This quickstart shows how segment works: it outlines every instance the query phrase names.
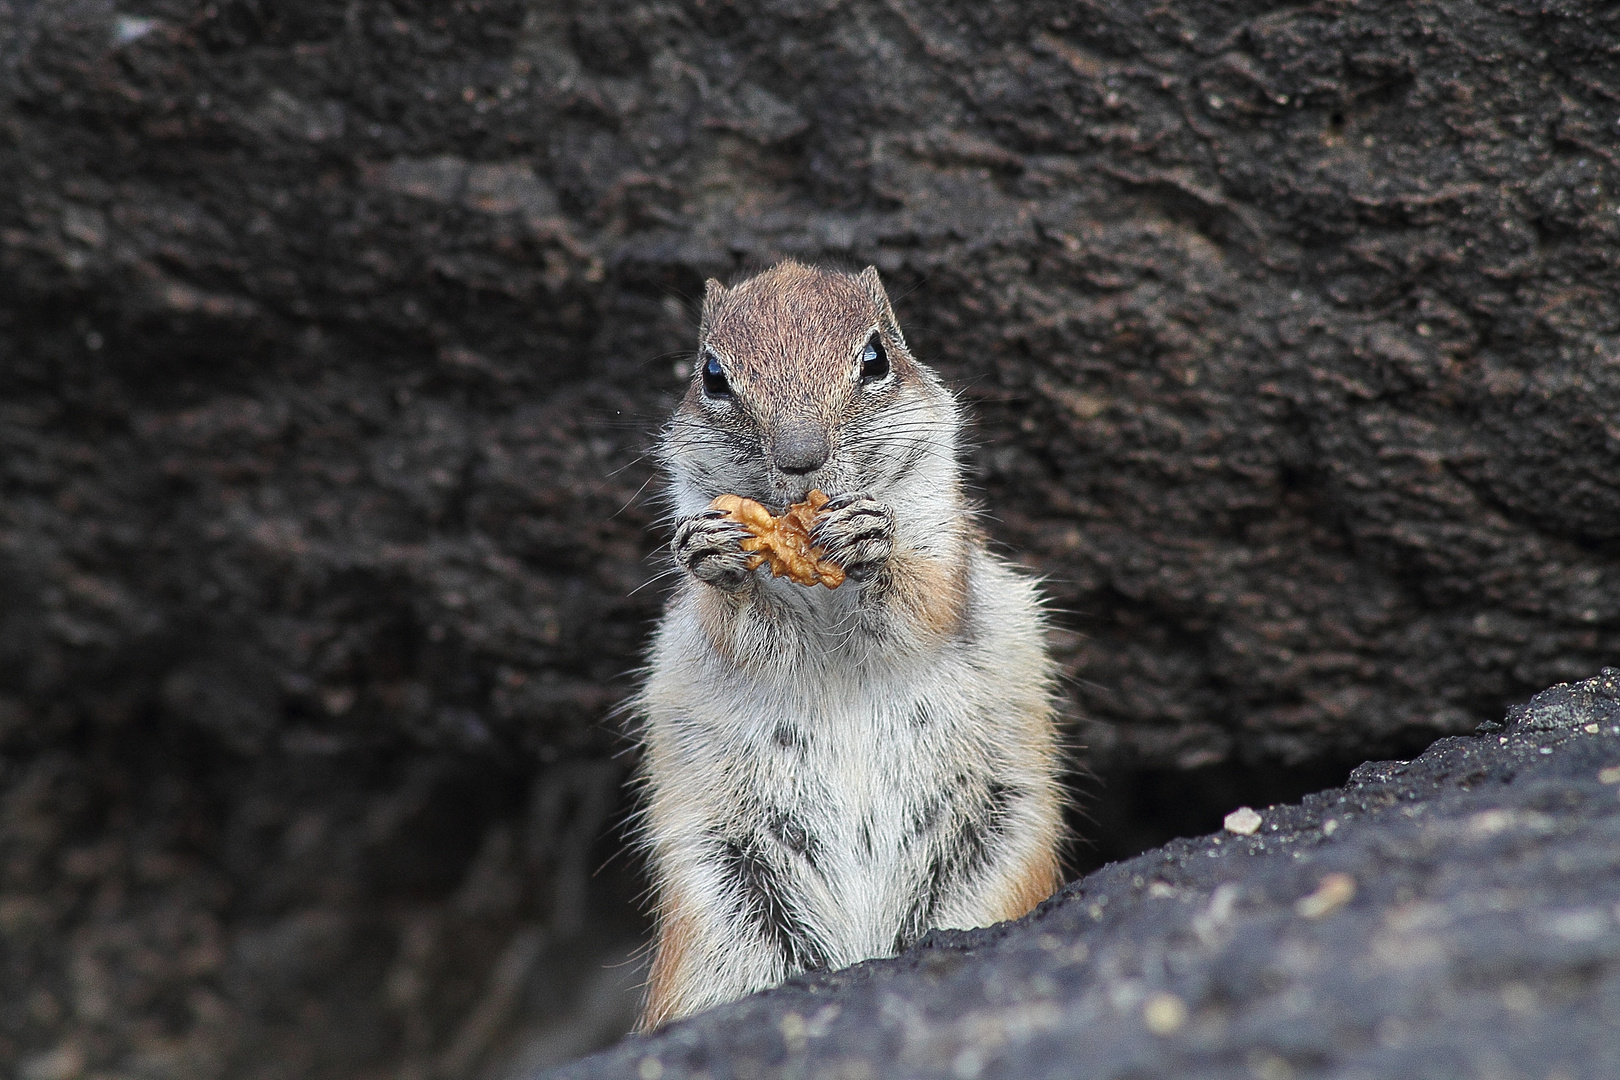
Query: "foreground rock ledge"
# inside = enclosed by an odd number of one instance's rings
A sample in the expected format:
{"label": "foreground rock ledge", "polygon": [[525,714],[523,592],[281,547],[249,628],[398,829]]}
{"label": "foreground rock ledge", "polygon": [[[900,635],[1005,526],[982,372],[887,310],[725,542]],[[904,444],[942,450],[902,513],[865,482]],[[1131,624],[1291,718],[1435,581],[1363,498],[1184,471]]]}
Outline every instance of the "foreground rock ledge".
{"label": "foreground rock ledge", "polygon": [[605,1051],[552,1074],[561,1078],[898,1077],[1186,1077],[1595,1078],[1620,1076],[1620,670],[1607,669],[1596,679],[1553,687],[1474,736],[1442,739],[1414,761],[1365,763],[1345,786],[1264,811],[1258,831],[1175,842],[1087,876],[1019,922],[971,932],[938,932],[899,958],[799,980]]}

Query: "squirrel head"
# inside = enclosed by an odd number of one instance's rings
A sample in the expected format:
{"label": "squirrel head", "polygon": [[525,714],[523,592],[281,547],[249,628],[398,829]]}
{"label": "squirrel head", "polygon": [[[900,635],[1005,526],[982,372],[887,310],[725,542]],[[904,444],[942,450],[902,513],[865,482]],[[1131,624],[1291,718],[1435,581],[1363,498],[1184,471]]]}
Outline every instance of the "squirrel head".
{"label": "squirrel head", "polygon": [[911,356],[875,268],[850,274],[810,267],[790,260],[731,287],[708,281],[691,384],[664,437],[663,456],[676,481],[676,500],[687,513],[719,494],[739,494],[780,511],[816,487],[831,495],[858,491],[878,497],[907,482],[942,482],[955,493],[957,407],[934,373]]}

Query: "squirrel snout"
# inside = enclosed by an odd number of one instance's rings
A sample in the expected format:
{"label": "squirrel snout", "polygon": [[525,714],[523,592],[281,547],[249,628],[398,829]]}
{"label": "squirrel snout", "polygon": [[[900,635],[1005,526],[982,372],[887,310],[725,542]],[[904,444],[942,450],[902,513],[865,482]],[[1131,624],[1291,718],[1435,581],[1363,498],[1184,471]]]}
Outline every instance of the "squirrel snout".
{"label": "squirrel snout", "polygon": [[827,433],[818,425],[809,421],[785,422],[778,430],[773,441],[772,460],[779,469],[789,474],[802,475],[815,471],[825,464],[830,454],[830,445]]}

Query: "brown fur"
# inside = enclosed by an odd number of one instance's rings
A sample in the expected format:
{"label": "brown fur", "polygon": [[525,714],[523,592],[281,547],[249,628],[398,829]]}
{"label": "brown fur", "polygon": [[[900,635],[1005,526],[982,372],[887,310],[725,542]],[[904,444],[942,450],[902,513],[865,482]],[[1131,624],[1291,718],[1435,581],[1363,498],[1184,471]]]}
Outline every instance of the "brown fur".
{"label": "brown fur", "polygon": [[1055,835],[1037,856],[1031,859],[1021,875],[1009,881],[1002,908],[997,916],[998,920],[1009,920],[1022,917],[1051,895],[1061,882],[1061,868],[1057,853],[1059,836]]}
{"label": "brown fur", "polygon": [[890,570],[881,583],[885,590],[885,598],[914,628],[923,629],[936,641],[943,641],[958,632],[965,616],[967,587],[965,558],[948,561],[899,551],[893,557]]}
{"label": "brown fur", "polygon": [[677,994],[683,982],[683,969],[686,965],[693,945],[694,931],[693,921],[684,911],[677,897],[663,895],[660,899],[654,961],[649,976],[643,1010],[637,1025],[637,1031],[650,1031],[663,1023],[678,1011]]}
{"label": "brown fur", "polygon": [[748,617],[751,593],[727,593],[716,590],[710,590],[700,595],[698,602],[699,616],[708,639],[720,656],[733,665],[743,665],[747,659],[737,647],[737,626],[739,620]]}

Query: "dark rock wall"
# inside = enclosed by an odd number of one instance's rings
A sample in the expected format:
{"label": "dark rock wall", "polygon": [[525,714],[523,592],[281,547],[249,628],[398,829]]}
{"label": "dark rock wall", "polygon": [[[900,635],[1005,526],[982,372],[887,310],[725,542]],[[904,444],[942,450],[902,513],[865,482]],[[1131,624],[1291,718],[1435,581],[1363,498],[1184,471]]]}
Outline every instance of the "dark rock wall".
{"label": "dark rock wall", "polygon": [[1468,729],[1534,688],[1594,669],[1620,645],[1620,431],[1618,22],[1595,7],[1457,3],[1233,4],[611,3],[0,0],[0,934],[0,1054],[82,1068],[182,1060],[198,1075],[326,1076],[386,1065],[458,1075],[568,1048],[534,1032],[588,996],[585,956],[621,954],[636,937],[626,863],[586,877],[614,848],[623,743],[611,714],[660,599],[646,438],[680,390],[700,282],[792,256],[882,268],[915,348],[960,387],[981,418],[972,464],[995,537],[1049,580],[1080,736],[1104,777],[1142,770],[1321,767]]}

